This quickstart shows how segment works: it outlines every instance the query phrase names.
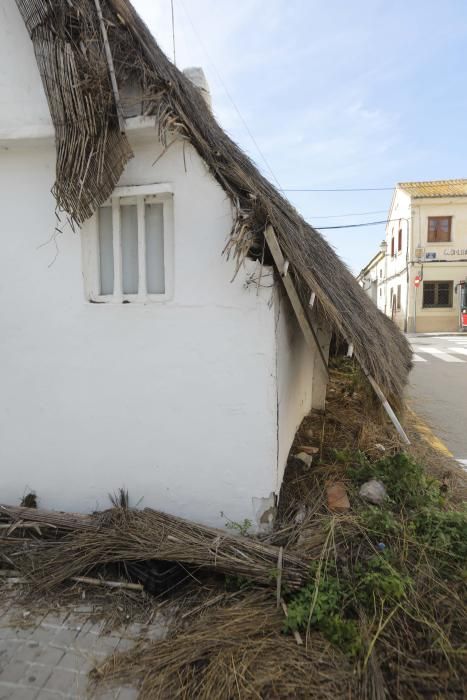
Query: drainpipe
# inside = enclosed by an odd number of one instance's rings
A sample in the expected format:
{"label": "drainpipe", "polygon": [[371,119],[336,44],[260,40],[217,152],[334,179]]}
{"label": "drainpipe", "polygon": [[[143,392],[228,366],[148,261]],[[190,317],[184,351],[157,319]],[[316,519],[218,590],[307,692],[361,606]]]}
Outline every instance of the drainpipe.
{"label": "drainpipe", "polygon": [[406,218],[407,228],[407,235],[406,258],[406,266],[407,270],[406,277],[407,282],[406,297],[406,310],[404,328],[404,332],[407,333],[408,329],[409,302],[410,280],[410,272],[409,268],[410,254],[410,249],[409,242],[410,236],[413,230],[413,214],[411,208],[411,216],[410,220]]}

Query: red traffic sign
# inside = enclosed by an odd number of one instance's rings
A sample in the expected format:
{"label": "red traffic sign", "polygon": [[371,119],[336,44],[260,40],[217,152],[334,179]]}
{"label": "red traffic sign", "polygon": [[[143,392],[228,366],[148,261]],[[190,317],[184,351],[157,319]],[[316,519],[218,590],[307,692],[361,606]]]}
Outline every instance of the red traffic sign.
{"label": "red traffic sign", "polygon": [[421,277],[418,275],[417,275],[414,280],[414,285],[417,289],[420,285],[421,281]]}

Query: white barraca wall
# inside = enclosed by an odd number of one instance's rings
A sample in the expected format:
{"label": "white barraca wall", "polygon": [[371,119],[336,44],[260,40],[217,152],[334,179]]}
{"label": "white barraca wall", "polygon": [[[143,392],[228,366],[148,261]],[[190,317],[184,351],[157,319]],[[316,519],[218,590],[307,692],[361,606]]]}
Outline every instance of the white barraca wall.
{"label": "white barraca wall", "polygon": [[220,255],[233,221],[229,201],[192,148],[176,144],[152,167],[161,150],[154,129],[130,133],[136,156],[128,165],[120,185],[172,182],[174,193],[174,295],[170,302],[120,305],[86,303],[83,288],[80,235],[67,229],[54,240],[55,202],[49,191],[54,181],[55,151],[52,139],[8,140],[5,136],[48,131],[43,112],[44,96],[37,100],[36,88],[40,81],[29,39],[12,0],[3,5],[1,36],[6,33],[13,51],[2,77],[1,100],[11,106],[11,114],[0,114],[0,189],[1,196],[0,315],[0,501],[17,503],[26,490],[36,489],[43,507],[87,511],[108,506],[107,492],[126,486],[132,501],[220,526],[228,520],[254,519],[254,499],[266,497],[277,488],[277,409],[274,310],[269,304],[271,289],[248,289],[245,284],[252,262],[230,283],[235,267]]}
{"label": "white barraca wall", "polygon": [[297,430],[305,416],[311,411],[313,392],[313,382],[315,355],[306,342],[287,297],[282,292],[276,304],[277,313],[276,323],[277,349],[278,405],[278,456],[277,491],[279,490],[285,470],[288,454]]}
{"label": "white barraca wall", "polygon": [[154,140],[135,146],[136,158],[129,164],[121,184],[139,184],[160,179],[174,183],[175,276],[173,301],[163,303],[135,304],[88,304],[84,299],[79,235],[67,230],[54,241],[40,248],[54,233],[54,201],[49,191],[53,181],[55,152],[52,146],[29,145],[2,152],[0,171],[2,201],[0,283],[2,341],[0,345],[0,461],[2,472],[1,499],[16,503],[26,489],[36,489],[44,507],[85,510],[106,506],[108,492],[125,485],[134,501],[214,524],[253,517],[252,497],[265,497],[276,488],[276,401],[274,315],[268,304],[269,291],[245,290],[245,271],[230,285],[233,269],[220,254],[231,225],[231,210],[223,192],[206,172],[204,165],[190,147],[185,149],[186,174],[181,146],[175,146],[159,161],[156,173],[150,166],[158,152]]}
{"label": "white barraca wall", "polygon": [[38,132],[48,132],[52,123],[47,102],[35,60],[33,46],[18,9],[14,0],[1,0],[0,7],[0,138],[4,131],[18,136],[22,133],[29,132],[32,126]]}

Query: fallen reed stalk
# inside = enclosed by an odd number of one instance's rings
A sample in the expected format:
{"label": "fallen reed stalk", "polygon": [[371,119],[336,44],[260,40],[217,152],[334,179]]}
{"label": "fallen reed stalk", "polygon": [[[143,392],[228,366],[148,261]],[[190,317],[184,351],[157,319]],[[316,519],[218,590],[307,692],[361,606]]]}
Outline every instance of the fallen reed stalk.
{"label": "fallen reed stalk", "polygon": [[[29,575],[36,589],[44,591],[53,589],[64,582],[77,576],[85,576],[99,566],[117,563],[156,560],[180,562],[199,569],[209,569],[222,574],[246,578],[260,584],[275,587],[280,567],[281,585],[291,590],[299,589],[307,579],[308,565],[304,558],[253,538],[235,536],[224,531],[204,526],[170,515],[147,509],[140,511],[116,508],[93,517],[92,521],[85,520],[85,527],[81,529],[79,521],[73,521],[76,530],[58,540],[44,542],[36,547],[33,558],[24,560],[29,569]],[[60,514],[62,525],[68,526],[65,514]],[[35,523],[39,512],[35,510]]]}

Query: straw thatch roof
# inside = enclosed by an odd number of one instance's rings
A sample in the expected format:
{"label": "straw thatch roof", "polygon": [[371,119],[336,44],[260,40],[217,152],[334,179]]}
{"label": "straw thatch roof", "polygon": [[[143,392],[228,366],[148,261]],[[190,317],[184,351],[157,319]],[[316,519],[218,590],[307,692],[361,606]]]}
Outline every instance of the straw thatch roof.
{"label": "straw thatch roof", "polygon": [[119,112],[112,87],[96,5],[101,6],[118,86],[137,83],[142,89],[143,114],[154,115],[160,140],[165,144],[175,136],[188,140],[206,163],[212,174],[230,198],[235,212],[234,225],[225,251],[240,265],[246,256],[262,257],[264,253],[264,232],[267,225],[272,224],[302,298],[310,299],[310,291],[315,292],[319,310],[345,339],[353,344],[355,354],[366,371],[373,375],[388,395],[400,400],[410,367],[411,356],[408,343],[392,322],[379,312],[326,241],[262,175],[249,159],[219,126],[197,88],[168,60],[128,0],[23,0],[16,1],[32,39],[56,132],[57,166],[54,193],[58,204],[78,225],[87,219],[110,195],[132,153],[127,137],[119,128]]}

